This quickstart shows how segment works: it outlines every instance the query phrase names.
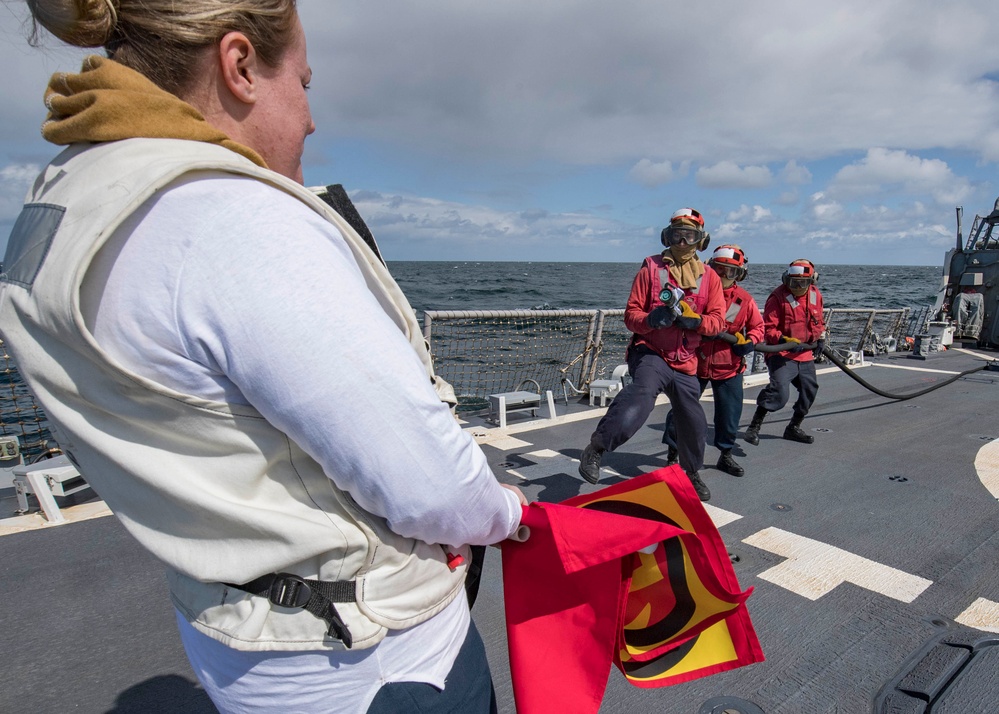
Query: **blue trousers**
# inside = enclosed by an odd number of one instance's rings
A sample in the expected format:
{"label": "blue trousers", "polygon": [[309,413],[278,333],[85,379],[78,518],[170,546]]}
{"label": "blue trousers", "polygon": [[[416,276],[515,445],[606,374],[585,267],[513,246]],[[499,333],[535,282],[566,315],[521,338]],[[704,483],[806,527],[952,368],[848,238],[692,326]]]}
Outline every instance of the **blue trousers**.
{"label": "blue trousers", "polygon": [[776,354],[766,360],[770,378],[769,384],[759,393],[756,404],[770,412],[778,411],[787,404],[790,394],[790,386],[794,386],[799,392],[793,408],[793,416],[802,419],[807,415],[815,399],[818,389],[815,365],[813,361],[798,362]]}
{"label": "blue trousers", "polygon": [[654,409],[656,399],[660,393],[665,393],[670,401],[677,425],[677,447],[680,466],[690,475],[703,467],[704,452],[707,427],[705,414],[699,402],[700,386],[697,377],[673,370],[660,355],[642,345],[629,349],[628,359],[629,371],[633,381],[624,388],[613,401],[591,437],[591,443],[607,451],[612,451],[632,437],[644,424]]}
{"label": "blue trousers", "polygon": [[473,622],[453,666],[446,678],[444,690],[439,690],[430,684],[419,682],[391,682],[380,688],[373,700],[366,714],[397,714],[401,712],[411,713],[446,714],[457,712],[472,714],[497,714],[497,704],[483,642]]}
{"label": "blue trousers", "polygon": [[[742,373],[728,379],[720,380],[699,379],[701,396],[709,384],[712,386],[714,406],[714,446],[723,451],[732,449],[735,445],[742,413],[744,392]],[[666,416],[663,442],[678,449],[676,428],[672,409]]]}

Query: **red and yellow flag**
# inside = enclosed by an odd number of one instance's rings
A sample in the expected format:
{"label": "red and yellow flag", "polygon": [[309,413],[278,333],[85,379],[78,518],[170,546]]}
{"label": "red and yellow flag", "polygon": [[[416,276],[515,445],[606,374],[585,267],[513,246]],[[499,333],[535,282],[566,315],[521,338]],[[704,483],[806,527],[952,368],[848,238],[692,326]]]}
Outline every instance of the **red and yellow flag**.
{"label": "red and yellow flag", "polygon": [[522,523],[531,529],[526,542],[506,541],[503,545],[504,586],[511,668],[518,713],[551,711],[551,691],[559,691],[559,709],[578,713],[598,711],[612,661],[633,685],[644,687],[667,686],[764,660],[745,605],[751,590],[741,591],[722,539],[681,468],[673,466],[556,504],[534,503],[524,509]]}

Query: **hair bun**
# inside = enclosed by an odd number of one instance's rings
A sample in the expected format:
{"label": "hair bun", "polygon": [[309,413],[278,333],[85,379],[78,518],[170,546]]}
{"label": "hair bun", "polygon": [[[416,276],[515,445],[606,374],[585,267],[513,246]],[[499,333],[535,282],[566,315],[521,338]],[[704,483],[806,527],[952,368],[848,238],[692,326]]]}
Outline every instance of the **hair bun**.
{"label": "hair bun", "polygon": [[31,12],[35,26],[32,40],[37,40],[39,24],[57,38],[68,44],[80,47],[101,47],[107,44],[117,24],[117,15],[116,0],[27,0],[27,4]]}

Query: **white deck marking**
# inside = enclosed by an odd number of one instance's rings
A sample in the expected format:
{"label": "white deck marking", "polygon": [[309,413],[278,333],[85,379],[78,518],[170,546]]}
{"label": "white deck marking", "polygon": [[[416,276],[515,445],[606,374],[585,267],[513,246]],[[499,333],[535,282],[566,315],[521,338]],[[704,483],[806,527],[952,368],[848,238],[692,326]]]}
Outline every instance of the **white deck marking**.
{"label": "white deck marking", "polygon": [[[481,425],[464,427],[463,430],[469,432],[477,443],[481,445],[488,445],[503,451],[507,451],[529,447],[531,443],[515,438],[511,435],[545,429],[566,424],[600,418],[606,414],[608,407],[595,407],[583,411],[564,415],[560,415],[553,419],[533,419],[514,424],[508,423],[506,429]],[[670,404],[668,399],[664,394],[657,397],[656,406]]]}
{"label": "white deck marking", "polygon": [[999,499],[999,438],[984,445],[977,453],[974,465],[980,480],[992,496]]}
{"label": "white deck marking", "polygon": [[[563,473],[574,475],[578,473],[579,460],[549,449],[542,449],[534,452],[524,453],[523,456],[532,460],[537,463],[506,470],[510,473],[524,480],[531,480],[543,478],[558,473]],[[622,475],[611,467],[603,466],[601,470],[601,479],[607,476],[622,477]]]}
{"label": "white deck marking", "polygon": [[499,430],[486,430],[474,429],[470,431],[474,440],[481,446],[490,446],[501,451],[509,451],[526,448],[533,445],[529,442],[523,441],[507,434]]}
{"label": "white deck marking", "polygon": [[[744,389],[765,385],[769,383],[769,371],[754,373],[750,375],[744,374],[743,385]],[[829,367],[816,370],[816,375],[836,372],[840,371],[838,367]],[[742,400],[744,404],[756,404],[756,398]],[[858,368],[870,366],[870,362],[863,365],[859,365],[851,366],[851,370],[860,369]]]}
{"label": "white deck marking", "polygon": [[[769,371],[763,371],[750,374],[744,374],[743,381],[744,390],[758,386],[769,384]],[[839,372],[839,368],[834,366],[815,370],[817,375]],[[851,366],[851,370],[862,367],[860,364],[855,366]],[[870,366],[870,363],[864,363],[863,367]]]}
{"label": "white deck marking", "polygon": [[785,562],[760,573],[759,577],[811,600],[817,600],[843,582],[847,582],[909,604],[930,585],[930,581],[850,553],[832,546],[775,528],[767,528],[747,538],[742,542],[787,558]]}
{"label": "white deck marking", "polygon": [[957,371],[933,369],[913,366],[876,363],[872,363],[872,366],[882,368],[903,370],[921,372],[952,375],[961,373]]}
{"label": "white deck marking", "polygon": [[752,388],[758,386],[764,385],[769,383],[769,372],[758,372],[760,373],[746,374],[744,372],[743,379],[743,385],[744,389]]}
{"label": "white deck marking", "polygon": [[950,349],[987,361],[991,361],[995,359],[995,357],[964,348],[952,347]]}
{"label": "white deck marking", "polygon": [[999,604],[983,598],[979,598],[954,620],[958,623],[981,630],[994,633],[999,633]]}
{"label": "white deck marking", "polygon": [[721,527],[742,518],[742,516],[703,502],[703,506],[711,518],[717,528]]}
{"label": "white deck marking", "polygon": [[50,524],[41,512],[35,512],[25,515],[0,519],[0,536],[45,528],[52,528],[76,522],[114,515],[102,500],[68,507],[59,509],[65,519],[64,523],[56,525]]}

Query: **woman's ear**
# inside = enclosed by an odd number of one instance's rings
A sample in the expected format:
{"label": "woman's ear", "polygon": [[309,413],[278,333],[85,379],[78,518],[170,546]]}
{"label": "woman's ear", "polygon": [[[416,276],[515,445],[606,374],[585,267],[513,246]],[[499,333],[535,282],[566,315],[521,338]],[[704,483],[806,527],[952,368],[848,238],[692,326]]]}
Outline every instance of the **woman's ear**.
{"label": "woman's ear", "polygon": [[243,103],[252,104],[256,102],[257,96],[257,67],[258,57],[250,40],[241,32],[229,32],[220,40],[218,48],[221,73],[225,85],[234,98]]}

